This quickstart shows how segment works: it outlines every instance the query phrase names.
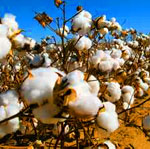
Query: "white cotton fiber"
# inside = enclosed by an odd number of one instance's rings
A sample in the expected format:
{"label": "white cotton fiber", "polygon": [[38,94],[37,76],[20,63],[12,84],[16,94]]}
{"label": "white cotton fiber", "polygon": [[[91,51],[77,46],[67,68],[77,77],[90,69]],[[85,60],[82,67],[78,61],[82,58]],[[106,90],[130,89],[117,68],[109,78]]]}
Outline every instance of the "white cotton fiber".
{"label": "white cotton fiber", "polygon": [[6,56],[9,52],[11,49],[11,43],[7,37],[0,36],[0,59],[5,58],[3,57],[7,57]]}

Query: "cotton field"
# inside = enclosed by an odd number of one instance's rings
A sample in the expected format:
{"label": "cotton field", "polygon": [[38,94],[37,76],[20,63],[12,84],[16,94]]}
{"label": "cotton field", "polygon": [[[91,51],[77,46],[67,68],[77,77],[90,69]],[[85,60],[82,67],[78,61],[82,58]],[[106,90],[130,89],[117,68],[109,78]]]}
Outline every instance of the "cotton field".
{"label": "cotton field", "polygon": [[[76,12],[71,18],[65,18],[65,9],[66,3],[60,0],[55,0],[55,4],[59,11],[62,11],[63,20],[60,19],[55,25],[50,25],[54,23],[54,18],[45,13],[36,13],[34,18],[43,28],[47,28],[54,32],[57,37],[49,35],[39,43],[31,38],[24,35],[24,30],[19,28],[19,22],[16,21],[16,17],[12,14],[5,14],[0,20],[0,116],[0,145],[5,146],[19,146],[29,148],[80,148],[89,149],[96,148],[100,149],[137,148],[130,139],[124,144],[118,138],[122,131],[128,136],[128,128],[133,127],[143,135],[145,140],[150,137],[150,118],[149,114],[150,102],[150,36],[139,32],[132,28],[124,29],[115,17],[109,18],[105,15],[103,15],[95,18],[92,14],[80,6],[77,7]],[[61,25],[56,24],[61,21]]]}

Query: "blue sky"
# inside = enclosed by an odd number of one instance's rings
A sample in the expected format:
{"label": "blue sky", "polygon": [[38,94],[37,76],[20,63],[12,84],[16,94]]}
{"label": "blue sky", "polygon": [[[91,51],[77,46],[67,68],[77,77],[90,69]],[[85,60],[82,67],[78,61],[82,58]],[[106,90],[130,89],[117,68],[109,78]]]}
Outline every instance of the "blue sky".
{"label": "blue sky", "polygon": [[[141,32],[148,33],[150,32],[150,0],[66,0],[67,2],[67,18],[73,15],[76,11],[76,6],[81,5],[82,5],[84,9],[89,11],[93,16],[94,18],[99,16],[103,14],[107,14],[106,15],[109,20],[111,17],[116,17],[117,21],[124,27],[122,28],[128,28],[132,27],[136,29]],[[19,27],[25,30],[24,34],[33,38],[39,41],[39,40],[47,35],[52,35],[53,33],[48,29],[44,29],[33,19],[34,15],[34,11],[38,12],[42,12],[44,11],[50,15],[51,17],[55,18],[61,15],[60,10],[59,10],[54,6],[53,1],[54,0],[0,0],[0,17],[3,17],[5,13],[11,13],[15,15],[16,15],[16,19],[19,23]]]}

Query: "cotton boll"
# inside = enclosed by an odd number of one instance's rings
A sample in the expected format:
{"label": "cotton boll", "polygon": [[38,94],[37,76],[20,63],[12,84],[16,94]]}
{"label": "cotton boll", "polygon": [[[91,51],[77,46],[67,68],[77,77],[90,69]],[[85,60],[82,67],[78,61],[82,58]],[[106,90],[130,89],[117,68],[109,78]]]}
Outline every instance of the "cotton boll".
{"label": "cotton boll", "polygon": [[116,49],[112,49],[111,56],[111,57],[115,59],[116,58],[121,58],[122,52],[121,50]]}
{"label": "cotton boll", "polygon": [[[82,37],[81,39],[78,40],[78,38],[75,39],[75,43],[76,43],[75,47],[77,50],[79,50],[79,51],[83,51],[85,47],[85,42],[84,42],[84,38]],[[77,42],[77,43],[76,42]]]}
{"label": "cotton boll", "polygon": [[125,62],[126,61],[122,58],[116,58],[117,62],[118,61],[120,66],[123,66]]}
{"label": "cotton boll", "polygon": [[114,29],[115,30],[121,31],[122,29],[121,25],[117,22],[112,22],[110,27]]}
{"label": "cotton boll", "polygon": [[81,15],[89,19],[92,19],[92,16],[88,11],[82,10],[80,14]]}
{"label": "cotton boll", "polygon": [[92,56],[90,60],[90,63],[96,68],[100,62],[100,60],[99,56]]}
{"label": "cotton boll", "polygon": [[34,108],[32,112],[34,116],[34,117],[39,120],[43,123],[48,124],[55,124],[59,122],[60,118],[55,118],[54,116],[58,114],[60,111],[60,110],[56,105],[48,103],[49,104],[46,104],[35,109]]}
{"label": "cotton boll", "polygon": [[24,38],[25,37],[21,34],[18,35],[14,38],[13,39],[14,42],[16,47],[21,48],[23,48],[25,43]]}
{"label": "cotton boll", "polygon": [[24,43],[30,46],[30,49],[34,48],[36,44],[36,41],[33,39],[29,37],[24,37]]}
{"label": "cotton boll", "polygon": [[150,131],[150,115],[149,115],[145,117],[144,116],[143,123],[143,127],[146,131]]}
{"label": "cotton boll", "polygon": [[1,36],[6,37],[8,33],[8,27],[6,25],[0,24],[0,38]]}
{"label": "cotton boll", "polygon": [[141,97],[144,95],[144,92],[142,88],[141,87],[137,87],[136,90],[136,96]]}
{"label": "cotton boll", "polygon": [[58,74],[57,74],[50,68],[36,68],[38,69],[33,69],[31,72],[33,76],[33,77],[30,78],[30,77],[26,79],[22,85],[21,90],[22,95],[26,101],[30,104],[32,104],[36,103],[40,104],[45,100],[49,100],[51,101],[53,97],[53,89],[56,82],[58,78]]}
{"label": "cotton boll", "polygon": [[68,105],[70,113],[76,117],[83,118],[89,118],[94,117],[97,113],[100,107],[104,106],[103,105],[99,98],[94,95],[85,92],[85,93],[80,94],[80,96],[77,95],[76,99],[74,100],[76,101],[72,101],[68,102]]}
{"label": "cotton boll", "polygon": [[120,68],[120,65],[118,60],[114,59],[112,59],[113,65],[113,70],[115,70],[115,71]]}
{"label": "cotton boll", "polygon": [[6,118],[6,111],[4,106],[0,106],[0,113],[1,117],[0,115],[0,121],[1,121]]}
{"label": "cotton boll", "polygon": [[78,32],[80,36],[81,35],[84,35],[88,33],[90,31],[92,22],[91,16],[89,12],[83,11],[81,12],[76,16],[73,18],[72,23],[72,29],[74,32]]}
{"label": "cotton boll", "polygon": [[95,95],[97,96],[100,89],[100,82],[96,79],[98,78],[96,78],[92,75],[88,78],[88,82],[87,80],[89,87],[90,85],[90,92]]}
{"label": "cotton boll", "polygon": [[102,29],[98,30],[101,35],[105,35],[109,32],[108,28],[104,27],[106,28],[100,28]]}
{"label": "cotton boll", "polygon": [[115,145],[110,141],[108,140],[103,143],[106,144],[108,147],[108,149],[116,149]]}
{"label": "cotton boll", "polygon": [[[85,49],[85,51],[91,48],[92,44],[92,41],[88,38],[84,36],[80,38],[80,40],[79,37],[80,36],[76,36],[74,40],[76,41],[74,42],[77,42],[75,46],[76,49],[80,51],[84,51]],[[78,42],[78,38],[79,40]]]}
{"label": "cotton boll", "polygon": [[111,60],[107,60],[105,61],[101,61],[99,64],[99,69],[103,72],[110,72],[113,68],[113,62]]}
{"label": "cotton boll", "polygon": [[10,14],[5,14],[4,18],[2,18],[1,22],[2,20],[2,24],[5,24],[7,27],[8,25],[8,27],[11,31],[15,31],[18,30],[18,24],[15,19],[16,17],[14,15]]}
{"label": "cotton boll", "polygon": [[7,57],[6,56],[9,52],[11,48],[11,43],[7,37],[0,37],[0,59],[5,58],[3,57]]}
{"label": "cotton boll", "polygon": [[116,112],[116,108],[115,104],[112,103],[108,101],[109,102],[103,102],[104,108],[105,106],[105,111],[112,113],[112,112]]}
{"label": "cotton boll", "polygon": [[45,53],[41,56],[43,56],[44,60],[43,66],[45,67],[49,67],[52,61],[51,60],[49,57],[50,56],[46,53]]}
{"label": "cotton boll", "polygon": [[116,18],[114,17],[112,17],[110,21],[114,23],[115,21],[116,23]]}
{"label": "cotton boll", "polygon": [[123,102],[123,109],[125,110],[130,108],[130,104],[126,102]]}
{"label": "cotton boll", "polygon": [[96,120],[96,124],[100,127],[101,127],[105,129],[110,133],[115,131],[117,128],[118,130],[119,124],[118,118],[109,112],[105,111],[106,112],[100,112],[97,117]]}
{"label": "cotton boll", "polygon": [[11,104],[18,104],[19,106],[18,97],[19,99],[18,93],[14,90],[7,90],[9,91],[0,94],[0,107],[2,105],[6,105],[4,106]]}
{"label": "cotton boll", "polygon": [[58,28],[60,29],[56,30],[56,32],[59,36],[63,37],[64,36],[65,37],[69,34],[64,30],[63,32],[63,28]]}
{"label": "cotton boll", "polygon": [[106,99],[111,102],[115,102],[119,100],[121,96],[121,91],[119,83],[115,82],[109,82],[111,83],[107,83],[107,89],[106,90],[108,91],[108,95],[105,96]]}
{"label": "cotton boll", "polygon": [[132,96],[134,93],[134,88],[132,86],[126,85],[124,87],[123,85],[122,92],[125,93],[130,93]]}
{"label": "cotton boll", "polygon": [[122,95],[123,101],[128,103],[129,104],[133,104],[134,100],[134,95],[128,92],[129,93],[125,93]]}
{"label": "cotton boll", "polygon": [[85,38],[84,40],[85,44],[85,50],[87,50],[91,48],[92,46],[92,42],[89,38]]}
{"label": "cotton boll", "polygon": [[138,82],[139,87],[140,87],[145,91],[147,91],[149,87],[149,85],[148,84],[143,82],[141,78],[137,77],[136,80],[137,84]]}
{"label": "cotton boll", "polygon": [[70,85],[76,84],[82,82],[84,79],[84,73],[82,71],[78,70],[75,70],[71,72],[66,75],[63,79],[63,80],[67,80],[67,83],[68,81]]}

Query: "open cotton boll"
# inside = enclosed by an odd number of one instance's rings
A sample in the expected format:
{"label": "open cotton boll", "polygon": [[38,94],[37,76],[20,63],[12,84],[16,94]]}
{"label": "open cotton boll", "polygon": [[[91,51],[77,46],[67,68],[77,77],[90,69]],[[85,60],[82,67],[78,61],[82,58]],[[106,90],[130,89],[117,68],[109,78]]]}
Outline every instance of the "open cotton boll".
{"label": "open cotton boll", "polygon": [[2,24],[0,24],[0,38],[2,36],[6,37],[8,33],[8,27],[6,25]]}
{"label": "open cotton boll", "polygon": [[105,106],[105,111],[112,113],[112,112],[116,112],[116,108],[115,104],[112,103],[108,101],[109,102],[103,102],[104,108]]}
{"label": "open cotton boll", "polygon": [[6,56],[9,52],[11,48],[11,43],[7,37],[2,37],[1,35],[0,40],[0,59],[5,58],[3,57],[7,57]]}
{"label": "open cotton boll", "polygon": [[91,48],[92,46],[92,41],[88,38],[87,37],[84,39],[85,45],[85,50],[87,50]]}
{"label": "open cotton boll", "polygon": [[137,77],[136,80],[137,84],[138,82],[139,87],[140,87],[144,90],[142,91],[147,91],[149,87],[149,85],[148,84],[143,82],[143,80],[139,77]]}
{"label": "open cotton boll", "polygon": [[103,72],[111,72],[113,68],[113,64],[114,64],[111,59],[110,60],[100,61],[99,65],[99,69]]}
{"label": "open cotton boll", "polygon": [[122,94],[123,101],[128,103],[129,104],[133,104],[134,102],[134,95],[129,93],[130,92]]}
{"label": "open cotton boll", "polygon": [[109,82],[111,83],[107,83],[107,89],[106,90],[108,91],[108,95],[105,96],[106,99],[111,102],[115,102],[119,100],[121,96],[121,91],[119,83],[115,82]]}
{"label": "open cotton boll", "polygon": [[110,141],[108,140],[103,143],[106,144],[108,147],[108,149],[116,149],[116,146]]}
{"label": "open cotton boll", "polygon": [[115,71],[120,68],[120,64],[118,60],[114,59],[112,59],[113,65],[113,70],[115,70]]}
{"label": "open cotton boll", "polygon": [[24,37],[24,43],[30,46],[30,49],[34,48],[36,44],[36,41],[33,39],[29,37]]}
{"label": "open cotton boll", "polygon": [[64,37],[66,37],[68,34],[66,30],[65,29],[63,33],[63,28],[58,28],[60,29],[56,30],[56,32],[59,36]]}
{"label": "open cotton boll", "polygon": [[123,102],[123,109],[125,110],[130,108],[130,104],[126,102]]}
{"label": "open cotton boll", "polygon": [[71,114],[77,117],[82,118],[89,118],[94,117],[97,113],[100,107],[101,108],[103,105],[99,98],[94,95],[93,94],[84,92],[85,93],[82,93],[79,97],[78,94],[75,100],[76,101],[71,101],[68,103],[68,107]]}
{"label": "open cotton boll", "polygon": [[106,112],[100,112],[97,117],[96,120],[96,124],[100,127],[104,128],[105,129],[110,133],[116,131],[114,130],[118,129],[119,125],[118,117],[116,115],[109,113],[111,112],[104,111]]}
{"label": "open cotton boll", "polygon": [[49,104],[46,104],[35,109],[34,108],[32,112],[34,116],[34,117],[39,120],[43,123],[48,124],[54,124],[58,123],[59,119],[60,118],[54,118],[54,116],[58,114],[60,111],[58,108],[59,107],[57,107],[53,104],[47,103]]}
{"label": "open cotton boll", "polygon": [[[5,123],[0,124],[0,138],[10,133],[17,131],[19,128],[19,118],[17,117],[12,119],[8,121],[6,122],[8,123],[3,124]],[[20,110],[18,106],[19,105],[11,104],[6,107],[2,108],[4,106],[0,106],[0,112],[1,112],[0,114],[4,114],[0,116],[2,116],[0,119],[2,120],[4,119],[12,116],[18,113]],[[3,119],[2,118],[3,116]]]}
{"label": "open cotton boll", "polygon": [[24,35],[20,34],[18,35],[14,38],[13,37],[14,44],[15,42],[16,47],[21,48],[23,48],[25,43],[24,38],[25,40]]}
{"label": "open cotton boll", "polygon": [[115,49],[113,48],[111,53],[111,57],[114,58],[121,58],[122,52],[121,50]]}
{"label": "open cotton boll", "polygon": [[[79,50],[79,51],[87,50],[91,48],[92,45],[92,41],[88,37],[84,36],[79,39],[79,36],[76,36],[74,39],[75,40],[75,42],[78,42],[76,43],[75,47],[77,50]],[[79,40],[78,40],[79,39]]]}
{"label": "open cotton boll", "polygon": [[83,10],[78,14],[89,19],[92,19],[92,15],[87,11]]}
{"label": "open cotton boll", "polygon": [[22,95],[27,102],[27,103],[32,104],[36,103],[40,104],[43,103],[44,100],[49,100],[51,101],[53,97],[53,89],[56,82],[58,78],[58,74],[57,74],[52,70],[49,68],[36,68],[38,69],[33,69],[31,72],[33,76],[26,79],[22,85],[21,90]]}
{"label": "open cotton boll", "polygon": [[88,82],[87,80],[89,87],[90,85],[90,92],[95,95],[97,96],[100,89],[100,83],[97,79],[97,78],[92,75],[88,78]]}
{"label": "open cotton boll", "polygon": [[0,127],[0,138],[1,138],[8,134],[15,132],[19,129],[19,118],[15,118],[10,120],[6,123],[8,124],[1,124]]}
{"label": "open cotton boll", "polygon": [[44,62],[42,66],[47,67],[49,67],[50,66],[52,62],[51,59],[50,59],[48,54],[46,53],[45,53],[42,55],[44,59]]}
{"label": "open cotton boll", "polygon": [[3,25],[4,23],[7,27],[8,25],[8,27],[11,31],[15,31],[18,30],[18,24],[15,19],[17,18],[13,15],[11,14],[6,14],[5,13],[4,18],[3,17],[1,21]]}
{"label": "open cotton boll", "polygon": [[2,105],[6,105],[4,106],[11,104],[16,104],[17,105],[18,104],[19,105],[18,97],[19,99],[18,93],[14,90],[9,90],[5,92],[0,94],[0,107]]}
{"label": "open cotton boll", "polygon": [[[5,107],[0,105],[0,121],[1,121],[6,118],[6,112]],[[0,126],[1,126],[1,125],[0,124]]]}
{"label": "open cotton boll", "polygon": [[84,73],[82,71],[78,70],[75,70],[69,73],[64,77],[62,81],[68,80],[66,81],[71,85],[79,83],[83,81],[84,81]]}
{"label": "open cotton boll", "polygon": [[88,33],[90,31],[92,23],[92,19],[91,19],[89,14],[82,11],[82,12],[77,15],[77,16],[73,18],[72,23],[72,30],[79,33],[79,35],[84,35]]}
{"label": "open cotton boll", "polygon": [[100,59],[99,56],[95,56],[97,55],[93,56],[90,58],[90,62],[96,69],[99,63],[100,63]]}
{"label": "open cotton boll", "polygon": [[121,25],[117,22],[112,22],[110,27],[116,30],[121,31],[122,29]]}
{"label": "open cotton boll", "polygon": [[133,95],[134,93],[134,88],[132,86],[126,85],[124,87],[123,85],[122,92],[125,93],[129,93]]}
{"label": "open cotton boll", "polygon": [[125,62],[126,61],[122,58],[115,58],[117,59],[114,59],[118,61],[120,66],[123,66]]}
{"label": "open cotton boll", "polygon": [[109,32],[108,28],[104,27],[106,28],[102,28],[98,30],[101,35],[105,35]]}

